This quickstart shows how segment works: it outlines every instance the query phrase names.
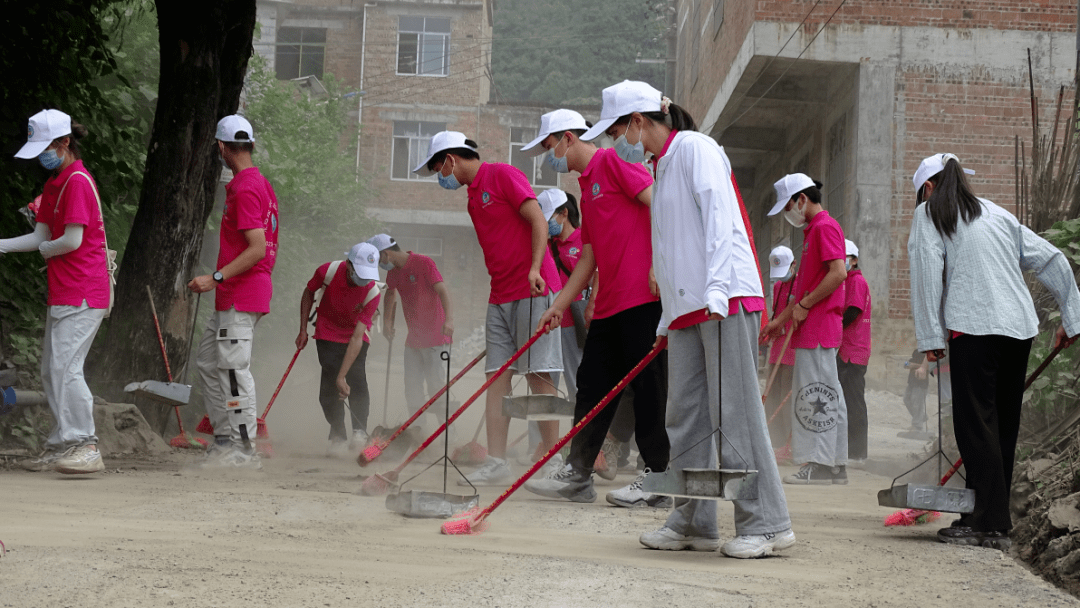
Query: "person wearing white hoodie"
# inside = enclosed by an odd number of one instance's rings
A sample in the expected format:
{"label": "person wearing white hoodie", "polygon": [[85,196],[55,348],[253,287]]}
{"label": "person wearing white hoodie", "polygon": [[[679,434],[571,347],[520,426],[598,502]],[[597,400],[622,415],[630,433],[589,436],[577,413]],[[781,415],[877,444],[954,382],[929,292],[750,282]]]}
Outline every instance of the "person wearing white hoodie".
{"label": "person wearing white hoodie", "polygon": [[[603,90],[601,118],[583,140],[604,132],[615,140],[615,150],[626,162],[643,162],[651,152],[656,174],[651,210],[653,266],[664,310],[657,328],[657,342],[668,337],[669,385],[666,425],[671,446],[671,468],[717,468],[717,441],[723,467],[758,469],[757,500],[733,500],[736,537],[722,546],[724,555],[740,558],[761,557],[792,546],[796,542],[768,433],[757,377],[757,343],[765,297],[746,216],[728,158],[714,140],[696,131],[695,122],[685,111],[646,83],[626,81]],[[648,548],[666,550],[715,550],[719,544],[716,501],[679,498],[663,528],[642,534],[639,541]]]}

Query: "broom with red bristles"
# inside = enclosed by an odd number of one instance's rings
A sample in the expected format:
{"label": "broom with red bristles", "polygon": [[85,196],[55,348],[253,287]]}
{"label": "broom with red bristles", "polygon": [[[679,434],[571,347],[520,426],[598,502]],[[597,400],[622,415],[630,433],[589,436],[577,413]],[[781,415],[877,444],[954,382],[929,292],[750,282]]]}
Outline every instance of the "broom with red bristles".
{"label": "broom with red bristles", "polygon": [[362,467],[366,466],[379,457],[388,446],[396,439],[450,388],[486,356],[486,348],[467,365],[448,383],[438,391],[386,440],[375,440],[372,444],[361,451],[357,458],[358,465]]}
{"label": "broom with red bristles", "polygon": [[360,494],[369,496],[384,495],[389,491],[391,484],[396,482],[402,470],[431,444],[452,423],[498,379],[519,358],[546,332],[546,328],[541,328],[516,352],[457,410],[430,436],[411,454],[400,464],[394,469],[383,474],[376,474],[365,479],[361,486]]}
{"label": "broom with red bristles", "polygon": [[454,519],[444,522],[441,527],[441,533],[451,535],[478,534],[487,528],[486,518],[542,467],[607,406],[609,402],[625,388],[667,345],[667,338],[663,337],[635,367],[591,410],[541,458],[532,465],[529,470],[508,488],[494,501],[487,507],[482,510],[473,508]]}
{"label": "broom with red bristles", "polygon": [[[902,509],[891,514],[885,518],[884,523],[885,527],[896,526],[909,526],[934,522],[941,516],[940,512],[915,509]],[[1026,391],[1057,355],[1057,354],[1068,345],[1064,343],[1054,348],[1047,357],[1032,373],[1025,382],[1024,390]],[[963,459],[959,458],[939,481],[938,486],[944,486],[958,470],[963,463]]]}
{"label": "broom with red bristles", "polygon": [[488,453],[486,447],[478,443],[478,437],[485,424],[486,416],[481,416],[480,422],[471,441],[466,444],[455,449],[452,455],[452,459],[458,464],[469,465],[477,465],[483,463],[487,457]]}
{"label": "broom with red bristles", "polygon": [[[184,430],[179,410],[179,406],[174,405],[174,412],[176,416],[178,426],[179,434],[169,440],[169,446],[177,448],[184,448],[193,449],[204,448],[208,445],[206,440],[188,435]],[[163,357],[169,383],[173,383],[173,378],[157,314],[154,300],[149,285],[146,287],[157,336]],[[185,377],[188,372],[185,366]]]}

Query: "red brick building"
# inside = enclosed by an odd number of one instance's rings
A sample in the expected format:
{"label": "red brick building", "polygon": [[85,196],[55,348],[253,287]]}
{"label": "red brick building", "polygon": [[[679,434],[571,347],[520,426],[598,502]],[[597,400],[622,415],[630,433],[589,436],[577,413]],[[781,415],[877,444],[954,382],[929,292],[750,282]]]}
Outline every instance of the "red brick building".
{"label": "red brick building", "polygon": [[815,7],[815,0],[676,0],[677,68],[672,100],[688,109],[702,128],[726,148],[751,212],[762,260],[774,245],[787,244],[797,251],[802,235],[780,219],[764,216],[775,197],[771,184],[785,173],[802,171],[824,182],[824,205],[861,249],[861,265],[874,297],[875,352],[896,351],[913,347],[906,245],[915,200],[911,177],[922,158],[936,152],[952,152],[977,173],[971,180],[976,193],[1010,209],[1014,206],[1014,136],[1031,138],[1026,48],[1032,51],[1036,92],[1044,101],[1056,98],[1059,85],[1072,85],[1076,58],[1076,0],[846,0],[825,0]]}
{"label": "red brick building", "polygon": [[483,257],[467,213],[465,190],[451,192],[439,188],[434,177],[420,178],[411,171],[426,155],[430,136],[442,130],[459,130],[479,143],[482,160],[514,164],[531,176],[535,190],[557,186],[577,194],[576,180],[562,177],[519,152],[521,145],[534,138],[541,114],[554,108],[523,104],[492,104],[490,63],[493,0],[258,0],[258,21],[262,31],[254,48],[270,61],[280,80],[331,74],[358,92],[356,118],[360,126],[357,167],[374,191],[372,200],[346,202],[361,206],[382,222],[404,248],[431,256],[437,263],[453,294],[459,336],[483,324],[489,287]]}

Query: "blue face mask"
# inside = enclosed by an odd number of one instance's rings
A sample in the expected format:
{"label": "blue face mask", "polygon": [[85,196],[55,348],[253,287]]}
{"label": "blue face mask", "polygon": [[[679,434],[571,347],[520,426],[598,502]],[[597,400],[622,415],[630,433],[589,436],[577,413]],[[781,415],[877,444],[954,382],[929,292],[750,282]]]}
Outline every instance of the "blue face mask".
{"label": "blue face mask", "polygon": [[440,171],[438,175],[438,182],[441,187],[450,190],[456,190],[462,186],[461,182],[455,176],[452,169],[449,176],[443,176]]}
{"label": "blue face mask", "polygon": [[614,148],[618,156],[623,160],[629,163],[636,164],[646,161],[646,156],[643,144],[640,140],[640,130],[638,136],[639,141],[635,144],[629,144],[626,137],[626,132],[615,141]]}
{"label": "blue face mask", "polygon": [[47,149],[38,156],[39,163],[47,170],[54,170],[62,164],[62,158],[58,156],[55,150]]}
{"label": "blue face mask", "polygon": [[549,234],[550,237],[555,237],[559,236],[562,232],[563,228],[561,224],[559,223],[553,217],[548,220]]}
{"label": "blue face mask", "polygon": [[556,156],[555,150],[557,149],[558,145],[558,144],[550,150],[549,149],[547,156],[547,161],[554,171],[558,173],[569,173],[568,159],[565,155],[561,157]]}
{"label": "blue face mask", "polygon": [[393,269],[394,267],[392,263],[386,262],[388,263],[380,263],[378,266],[384,270],[389,271]]}

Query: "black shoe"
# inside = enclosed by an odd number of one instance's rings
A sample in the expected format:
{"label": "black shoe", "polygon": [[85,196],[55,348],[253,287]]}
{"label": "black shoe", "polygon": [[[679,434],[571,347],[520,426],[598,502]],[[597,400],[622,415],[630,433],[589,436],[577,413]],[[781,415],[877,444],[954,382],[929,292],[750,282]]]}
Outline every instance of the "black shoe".
{"label": "black shoe", "polygon": [[832,467],[832,483],[835,485],[847,485],[849,481],[846,471],[846,466],[842,465],[837,467]]}
{"label": "black shoe", "polygon": [[1003,551],[1008,552],[1011,547],[1011,540],[1007,532],[994,531],[981,533],[981,547],[996,549]]}
{"label": "black shoe", "polygon": [[982,534],[974,530],[968,526],[950,526],[950,527],[939,529],[937,535],[939,541],[950,544],[973,546],[980,546],[983,541]]}

